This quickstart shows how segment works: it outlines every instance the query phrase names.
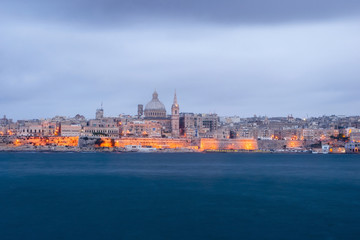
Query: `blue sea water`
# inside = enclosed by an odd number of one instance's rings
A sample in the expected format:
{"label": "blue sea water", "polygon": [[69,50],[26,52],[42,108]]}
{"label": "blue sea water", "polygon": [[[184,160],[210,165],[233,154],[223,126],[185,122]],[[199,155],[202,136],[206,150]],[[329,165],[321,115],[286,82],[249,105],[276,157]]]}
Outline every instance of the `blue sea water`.
{"label": "blue sea water", "polygon": [[137,154],[77,153],[0,153],[0,239],[133,239],[317,239],[360,239],[360,155],[263,154]]}

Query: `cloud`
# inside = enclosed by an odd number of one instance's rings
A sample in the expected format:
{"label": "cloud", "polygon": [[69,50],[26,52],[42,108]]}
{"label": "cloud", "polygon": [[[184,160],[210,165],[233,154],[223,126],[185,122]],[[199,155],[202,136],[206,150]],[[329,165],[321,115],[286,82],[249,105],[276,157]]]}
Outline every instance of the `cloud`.
{"label": "cloud", "polygon": [[303,1],[299,3],[288,1],[226,1],[221,3],[217,1],[134,1],[130,2],[118,1],[31,1],[5,1],[1,18],[9,20],[0,23],[0,90],[0,115],[4,114],[17,119],[26,118],[49,117],[56,115],[72,116],[78,113],[92,117],[96,108],[104,101],[105,115],[115,116],[121,113],[136,114],[136,107],[138,103],[147,104],[155,87],[169,112],[172,101],[174,89],[177,89],[181,112],[216,112],[222,115],[250,116],[254,114],[260,114],[272,116],[292,113],[298,116],[330,114],[360,114],[359,110],[349,107],[360,103],[357,91],[359,87],[360,37],[360,19],[355,17],[359,8],[359,1],[342,1],[341,7],[338,1]]}
{"label": "cloud", "polygon": [[152,21],[178,21],[182,22],[187,21],[190,23],[196,22],[226,24],[266,24],[279,23],[293,21],[308,21],[355,16],[360,16],[360,2],[356,0],[319,0],[315,1],[311,0],[294,1],[282,0],[225,0],[221,1],[215,0],[184,0],[180,1],[174,0],[129,0],[125,1],[113,0],[68,0],[58,1],[34,0],[30,2],[25,0],[6,0],[2,2],[2,13],[10,16],[48,20],[72,23],[90,24],[94,26],[98,25],[104,27],[125,25],[130,23],[134,23],[146,25]]}

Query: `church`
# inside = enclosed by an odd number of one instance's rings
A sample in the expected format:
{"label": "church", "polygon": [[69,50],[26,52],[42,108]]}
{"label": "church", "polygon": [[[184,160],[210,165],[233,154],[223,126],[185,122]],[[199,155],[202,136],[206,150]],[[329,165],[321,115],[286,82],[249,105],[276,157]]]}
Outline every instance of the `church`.
{"label": "church", "polygon": [[171,132],[171,136],[176,138],[179,137],[179,105],[177,101],[176,91],[174,94],[174,98],[173,103],[171,109],[171,114],[169,117],[166,113],[166,109],[164,104],[159,100],[158,93],[154,90],[151,101],[146,104],[144,111],[142,111],[143,105],[138,105],[138,116],[139,118],[144,116],[144,120],[150,120],[155,121],[161,123],[166,131]]}

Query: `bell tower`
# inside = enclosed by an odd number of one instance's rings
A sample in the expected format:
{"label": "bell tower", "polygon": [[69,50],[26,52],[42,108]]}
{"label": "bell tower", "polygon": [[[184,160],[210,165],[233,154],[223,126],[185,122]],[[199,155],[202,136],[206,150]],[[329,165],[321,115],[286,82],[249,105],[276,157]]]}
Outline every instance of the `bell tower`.
{"label": "bell tower", "polygon": [[172,103],[171,114],[171,121],[172,137],[174,137],[178,138],[179,136],[179,106],[177,100],[176,92],[175,90],[173,105]]}

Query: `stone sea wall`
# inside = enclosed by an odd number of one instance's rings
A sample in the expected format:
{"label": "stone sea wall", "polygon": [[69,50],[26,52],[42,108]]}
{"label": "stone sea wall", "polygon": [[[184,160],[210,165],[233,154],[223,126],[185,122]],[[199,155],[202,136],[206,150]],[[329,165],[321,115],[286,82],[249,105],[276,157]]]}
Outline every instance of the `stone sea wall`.
{"label": "stone sea wall", "polygon": [[202,138],[200,141],[200,149],[203,150],[257,150],[258,148],[257,141],[254,139],[214,139]]}
{"label": "stone sea wall", "polygon": [[257,140],[258,146],[258,148],[261,150],[267,150],[286,149],[291,149],[300,148],[304,147],[304,142],[300,140],[259,140],[258,142]]}

